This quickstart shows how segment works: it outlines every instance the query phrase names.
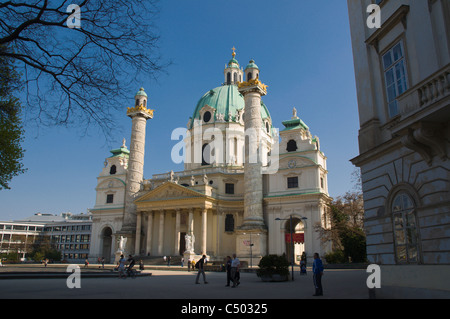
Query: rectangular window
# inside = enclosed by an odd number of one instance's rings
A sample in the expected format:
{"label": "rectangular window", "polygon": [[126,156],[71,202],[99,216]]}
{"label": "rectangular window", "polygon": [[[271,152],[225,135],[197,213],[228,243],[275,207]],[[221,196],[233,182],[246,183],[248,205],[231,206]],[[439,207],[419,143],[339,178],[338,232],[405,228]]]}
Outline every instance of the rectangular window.
{"label": "rectangular window", "polygon": [[401,41],[383,55],[382,60],[384,71],[385,82],[387,99],[388,105],[389,117],[393,117],[398,114],[397,97],[407,90],[407,83],[406,64],[403,45]]}
{"label": "rectangular window", "polygon": [[288,177],[287,180],[287,184],[288,188],[298,188],[298,177]]}
{"label": "rectangular window", "polygon": [[225,220],[225,231],[228,232],[233,232],[234,230],[234,216],[231,214],[227,214]]}
{"label": "rectangular window", "polygon": [[226,183],[225,186],[225,193],[228,194],[234,194],[234,184],[230,183]]}
{"label": "rectangular window", "polygon": [[112,194],[108,194],[107,197],[106,201],[107,205],[109,203],[113,203],[113,201],[114,195]]}

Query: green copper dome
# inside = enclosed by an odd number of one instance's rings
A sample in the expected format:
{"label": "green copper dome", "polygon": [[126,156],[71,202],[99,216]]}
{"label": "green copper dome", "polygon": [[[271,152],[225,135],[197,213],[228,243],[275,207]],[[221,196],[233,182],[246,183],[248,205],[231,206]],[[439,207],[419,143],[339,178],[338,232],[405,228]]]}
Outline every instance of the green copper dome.
{"label": "green copper dome", "polygon": [[245,70],[252,68],[258,69],[260,68],[256,65],[254,60],[252,59],[248,62],[250,63],[246,66]]}
{"label": "green copper dome", "polygon": [[144,90],[145,89],[141,87],[140,89],[136,94],[136,96],[143,96],[147,97],[147,95]]}
{"label": "green copper dome", "polygon": [[239,64],[237,60],[233,57],[228,63],[228,67],[238,68],[239,70]]}
{"label": "green copper dome", "polygon": [[[200,119],[200,110],[206,105],[207,105],[217,110],[214,117],[215,121],[219,113],[224,115],[224,119],[227,123],[229,120],[229,114],[231,111],[232,121],[235,121],[236,111],[245,108],[245,103],[243,95],[238,90],[236,85],[224,85],[211,90],[204,94],[197,104],[192,119]],[[263,102],[261,102],[261,116],[262,120],[269,118],[271,118],[269,111]],[[190,129],[193,127],[193,121],[191,121]]]}

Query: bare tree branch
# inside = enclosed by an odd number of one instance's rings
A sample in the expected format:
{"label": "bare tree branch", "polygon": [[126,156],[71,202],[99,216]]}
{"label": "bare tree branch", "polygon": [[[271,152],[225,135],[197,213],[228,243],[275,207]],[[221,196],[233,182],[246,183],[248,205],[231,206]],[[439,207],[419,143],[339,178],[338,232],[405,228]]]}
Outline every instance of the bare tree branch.
{"label": "bare tree branch", "polygon": [[107,0],[85,0],[78,4],[81,10],[81,28],[67,28],[67,20],[72,13],[66,11],[70,1],[42,0],[32,1],[7,1],[0,4],[0,45],[5,44],[10,50],[1,53],[3,56],[14,59],[23,76],[23,83],[26,88],[28,109],[27,113],[44,125],[67,125],[88,126],[94,123],[107,137],[115,122],[114,115],[123,111],[136,87],[143,84],[139,81],[144,77],[155,79],[170,64],[163,62],[157,52],[159,39],[153,22],[158,13],[157,0]]}

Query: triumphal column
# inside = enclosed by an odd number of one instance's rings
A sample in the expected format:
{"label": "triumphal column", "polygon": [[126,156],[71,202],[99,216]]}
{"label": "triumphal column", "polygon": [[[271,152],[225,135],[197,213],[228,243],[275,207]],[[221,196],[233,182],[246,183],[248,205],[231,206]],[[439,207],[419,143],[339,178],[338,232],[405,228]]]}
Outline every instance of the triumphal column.
{"label": "triumphal column", "polygon": [[136,242],[140,238],[136,238],[136,224],[137,220],[136,207],[134,201],[137,194],[140,190],[143,177],[145,149],[146,121],[153,118],[153,110],[147,109],[147,95],[142,87],[135,96],[135,106],[127,108],[127,114],[132,120],[132,125],[130,145],[130,150],[126,180],[125,203],[122,228],[118,233],[121,236],[127,237],[127,241],[126,254],[133,254],[135,251],[134,247]]}
{"label": "triumphal column", "polygon": [[262,128],[261,111],[261,97],[267,94],[267,86],[262,83],[259,79],[259,68],[252,59],[244,71],[247,81],[238,83],[238,90],[244,97],[245,102],[244,121],[244,125],[246,138],[245,145],[244,182],[245,193],[244,196],[244,216],[242,225],[237,228],[237,235],[236,252],[241,260],[246,260],[251,257],[257,258],[266,255],[267,251],[267,227],[265,224],[263,214],[263,194],[262,155],[261,132]]}

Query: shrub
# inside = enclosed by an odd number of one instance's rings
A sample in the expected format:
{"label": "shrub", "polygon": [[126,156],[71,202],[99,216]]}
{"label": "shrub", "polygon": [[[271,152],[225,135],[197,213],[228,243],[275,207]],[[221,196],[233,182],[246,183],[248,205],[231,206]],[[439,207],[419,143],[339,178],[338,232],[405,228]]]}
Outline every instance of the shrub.
{"label": "shrub", "polygon": [[324,255],[324,259],[325,258],[327,263],[333,264],[346,263],[347,261],[347,259],[343,251],[341,250],[335,250]]}
{"label": "shrub", "polygon": [[259,268],[257,271],[257,276],[259,277],[266,276],[270,276],[276,274],[283,276],[289,275],[289,263],[287,259],[283,254],[283,256],[271,255],[267,255],[262,258],[259,263]]}

